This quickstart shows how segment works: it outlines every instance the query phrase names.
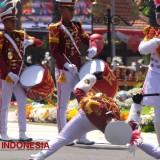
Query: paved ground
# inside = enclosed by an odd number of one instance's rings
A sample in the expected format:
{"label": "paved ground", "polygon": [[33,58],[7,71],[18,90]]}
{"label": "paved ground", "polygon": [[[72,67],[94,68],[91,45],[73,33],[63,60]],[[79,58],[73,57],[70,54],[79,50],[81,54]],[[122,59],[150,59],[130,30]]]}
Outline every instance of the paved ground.
{"label": "paved ground", "polygon": [[[133,159],[140,160],[151,160],[155,159],[147,155],[143,152],[141,150],[137,149],[136,154],[134,157],[127,151],[125,146],[115,146],[108,143],[105,139],[103,134],[99,131],[93,131],[89,133],[88,132],[87,136],[90,140],[94,140],[96,143],[92,146],[77,145],[70,147],[64,147],[55,154],[47,159],[48,160],[100,160],[135,160]],[[29,136],[33,137],[34,141],[38,141],[45,142],[50,139],[56,137],[57,133],[57,129],[55,124],[44,124],[28,123],[27,128],[28,132],[27,132]],[[19,150],[15,149],[9,150],[5,150],[1,148],[2,147],[1,142],[0,144],[0,152],[1,150],[0,156],[0,160],[27,160],[30,154],[36,153],[38,151],[32,150]],[[8,131],[9,135],[15,138],[18,136],[18,126],[17,122],[14,122],[14,117],[12,113],[9,114],[9,118]],[[155,134],[143,133],[142,136],[150,141],[157,143]]]}

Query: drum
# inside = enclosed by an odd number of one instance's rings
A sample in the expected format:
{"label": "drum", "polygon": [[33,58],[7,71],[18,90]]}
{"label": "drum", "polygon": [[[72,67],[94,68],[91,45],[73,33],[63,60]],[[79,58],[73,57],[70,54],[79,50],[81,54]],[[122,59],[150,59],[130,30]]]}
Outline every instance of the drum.
{"label": "drum", "polygon": [[118,88],[117,81],[116,77],[114,76],[113,72],[109,67],[107,63],[106,63],[102,60],[98,59],[94,59],[94,60],[89,61],[84,64],[81,68],[79,72],[79,76],[80,80],[87,74],[92,74],[97,72],[101,72],[103,77],[103,79],[99,80],[97,80],[96,84],[92,87],[94,93],[100,92],[106,94],[106,96],[110,97],[114,97],[116,93]]}
{"label": "drum", "polygon": [[36,101],[41,101],[43,99],[48,98],[53,91],[54,89],[54,82],[51,75],[49,71],[46,67],[38,65],[34,65],[25,69],[21,74],[20,78],[20,82],[24,89],[28,97]]}
{"label": "drum", "polygon": [[132,129],[129,124],[122,121],[114,121],[116,122],[111,122],[106,126],[104,134],[105,134],[105,137],[107,141],[114,145],[125,145],[130,143],[132,136]]}

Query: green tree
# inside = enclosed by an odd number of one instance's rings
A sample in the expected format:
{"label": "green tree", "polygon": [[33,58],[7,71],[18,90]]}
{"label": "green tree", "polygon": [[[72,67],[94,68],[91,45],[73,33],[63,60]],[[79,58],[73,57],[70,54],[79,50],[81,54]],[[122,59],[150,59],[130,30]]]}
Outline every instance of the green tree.
{"label": "green tree", "polygon": [[156,27],[158,26],[156,22],[155,11],[155,9],[154,0],[142,0],[137,4],[139,9],[139,10],[141,13],[149,18],[149,22],[151,26]]}

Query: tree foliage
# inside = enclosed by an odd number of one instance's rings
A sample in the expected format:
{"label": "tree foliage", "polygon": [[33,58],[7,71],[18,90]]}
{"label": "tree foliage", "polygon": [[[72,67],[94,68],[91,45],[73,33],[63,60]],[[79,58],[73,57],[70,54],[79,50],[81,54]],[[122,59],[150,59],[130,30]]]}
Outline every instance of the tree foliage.
{"label": "tree foliage", "polygon": [[138,2],[140,3],[137,3],[139,10],[141,13],[149,18],[149,22],[151,26],[157,27],[158,26],[156,22],[155,13],[155,9],[154,0],[142,0],[140,1]]}

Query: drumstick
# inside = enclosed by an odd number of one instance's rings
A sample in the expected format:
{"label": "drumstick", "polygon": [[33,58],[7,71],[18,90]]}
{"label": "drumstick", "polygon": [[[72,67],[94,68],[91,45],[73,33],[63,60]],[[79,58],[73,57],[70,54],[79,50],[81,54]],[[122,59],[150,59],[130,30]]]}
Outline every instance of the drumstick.
{"label": "drumstick", "polygon": [[[24,42],[26,39],[26,29],[24,29]],[[24,44],[23,56],[24,54],[25,56],[25,49],[26,49]]]}
{"label": "drumstick", "polygon": [[149,96],[160,96],[160,93],[154,93],[152,94],[145,94],[143,95],[144,97]]}
{"label": "drumstick", "polygon": [[[93,59],[91,58],[90,58],[87,56],[86,55],[86,60],[90,61],[91,60]],[[91,40],[89,38],[89,48],[91,48]]]}
{"label": "drumstick", "polygon": [[68,62],[69,63],[72,65],[74,65],[72,63],[65,54],[63,54],[66,59]]}
{"label": "drumstick", "polygon": [[[20,69],[18,74],[18,78],[20,76],[24,63],[23,59],[22,61],[22,65],[21,63]],[[26,30],[24,28],[24,42],[26,38]],[[24,44],[23,53],[23,57],[25,54],[25,46]]]}

